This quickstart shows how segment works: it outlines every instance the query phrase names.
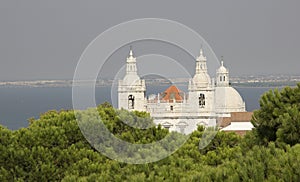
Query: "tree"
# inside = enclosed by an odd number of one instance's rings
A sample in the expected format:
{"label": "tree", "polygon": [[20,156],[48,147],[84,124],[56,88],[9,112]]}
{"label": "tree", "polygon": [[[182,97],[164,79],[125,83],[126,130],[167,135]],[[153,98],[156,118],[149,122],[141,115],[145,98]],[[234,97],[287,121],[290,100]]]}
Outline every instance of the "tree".
{"label": "tree", "polygon": [[292,145],[296,145],[294,144],[300,143],[300,115],[299,108],[296,108],[298,107],[294,105],[292,106],[287,108],[285,113],[279,117],[279,119],[282,123],[281,127],[278,129],[276,133],[277,137],[277,141],[286,143]]}
{"label": "tree", "polygon": [[[259,139],[259,143],[266,145],[271,141],[282,141],[292,145],[300,141],[299,113],[300,111],[300,82],[296,88],[287,87],[279,91],[276,89],[273,91],[271,90],[263,95],[260,101],[260,109],[254,112],[253,116],[251,121],[255,128],[254,130],[255,134]],[[283,139],[288,136],[290,139]]]}
{"label": "tree", "polygon": [[[265,145],[255,145],[251,142],[258,138],[257,132],[251,132],[242,138],[233,133],[218,132],[206,148],[199,150],[199,143],[207,130],[200,128],[192,133],[184,145],[171,155],[157,162],[137,165],[118,162],[108,158],[90,146],[80,131],[76,117],[82,118],[84,122],[84,127],[91,127],[93,135],[101,134],[101,128],[98,128],[97,121],[92,119],[101,116],[104,124],[115,136],[133,143],[149,143],[163,139],[167,134],[170,138],[165,146],[166,150],[175,146],[172,138],[181,134],[174,132],[170,133],[160,126],[141,129],[131,127],[122,122],[121,118],[126,118],[131,122],[152,122],[150,116],[143,112],[132,112],[116,110],[106,104],[93,109],[82,111],[50,111],[41,115],[39,119],[30,119],[30,127],[20,129],[16,131],[12,131],[0,126],[0,181],[266,181],[300,181],[300,146],[297,133],[299,128],[299,108],[296,102],[297,95],[292,89],[288,89],[279,93],[282,102],[286,100],[283,106],[272,98],[272,102],[266,100],[265,103],[272,103],[274,113],[259,113],[261,123],[257,127],[268,122],[263,122],[262,118],[269,118],[280,125],[276,131],[276,143],[281,142],[286,147],[282,148],[276,147],[275,142],[269,142]],[[113,152],[122,150],[122,146],[107,148]],[[139,157],[149,157],[149,151],[143,150]],[[294,97],[288,96],[293,91]],[[284,144],[289,142],[293,146]],[[120,112],[122,117],[117,117]],[[267,111],[267,107],[261,111]],[[132,156],[138,155],[132,152]]]}

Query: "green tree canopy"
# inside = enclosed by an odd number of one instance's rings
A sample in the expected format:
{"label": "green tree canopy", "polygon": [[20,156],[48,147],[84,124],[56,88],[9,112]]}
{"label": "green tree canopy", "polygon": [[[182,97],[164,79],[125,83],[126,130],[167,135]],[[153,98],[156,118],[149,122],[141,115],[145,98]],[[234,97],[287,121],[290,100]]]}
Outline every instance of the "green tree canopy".
{"label": "green tree canopy", "polygon": [[[300,84],[295,88],[286,88],[280,91],[276,90],[266,93],[260,101],[261,109],[255,112],[252,121],[256,129],[242,138],[234,133],[218,132],[206,148],[199,149],[199,143],[204,135],[205,128],[200,127],[190,135],[189,139],[178,150],[168,157],[156,162],[136,165],[119,162],[108,158],[93,148],[84,137],[79,127],[75,115],[86,119],[86,127],[96,126],[90,116],[100,116],[106,127],[117,137],[132,143],[150,143],[160,140],[171,133],[160,126],[154,126],[149,114],[144,112],[131,112],[113,109],[109,103],[105,103],[93,110],[86,110],[77,115],[75,111],[49,111],[43,114],[37,119],[31,118],[29,127],[13,131],[0,126],[0,181],[300,181],[299,106],[299,94]],[[147,125],[148,129],[138,129],[130,126],[125,123],[143,127]],[[102,132],[95,127],[91,131],[97,133]],[[171,148],[175,145],[171,142],[165,148]],[[178,135],[178,133],[172,133],[170,137]],[[147,157],[146,151],[142,157]],[[117,149],[111,148],[112,152]]]}
{"label": "green tree canopy", "polygon": [[260,101],[260,109],[254,112],[252,119],[252,123],[255,128],[254,130],[255,134],[258,138],[260,143],[267,145],[271,141],[285,142],[285,143],[293,145],[300,142],[300,126],[299,128],[300,119],[299,115],[300,109],[300,83],[294,88],[287,87],[279,91],[276,89],[273,91],[271,90],[263,95]]}

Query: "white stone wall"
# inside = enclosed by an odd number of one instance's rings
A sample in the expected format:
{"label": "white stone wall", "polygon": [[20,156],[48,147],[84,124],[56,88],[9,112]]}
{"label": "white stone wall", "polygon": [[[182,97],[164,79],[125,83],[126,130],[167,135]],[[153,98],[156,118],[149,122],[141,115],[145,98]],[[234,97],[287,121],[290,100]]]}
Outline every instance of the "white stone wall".
{"label": "white stone wall", "polygon": [[156,125],[160,124],[161,125],[164,127],[169,129],[169,131],[175,131],[186,134],[189,134],[196,130],[200,124],[206,127],[212,126],[216,126],[216,119],[214,118],[203,118],[199,117],[194,119],[188,118],[173,119],[171,118],[154,118],[154,121]]}
{"label": "white stone wall", "polygon": [[[122,108],[128,110],[132,110],[145,111],[146,107],[145,92],[146,91],[145,82],[144,80],[138,80],[132,85],[128,85],[126,81],[125,83],[121,80],[119,81],[118,92],[118,108],[120,109]],[[132,109],[129,108],[129,101],[128,99],[129,95],[135,96],[134,97],[134,108]]]}
{"label": "white stone wall", "polygon": [[[205,113],[213,113],[214,111],[214,104],[215,106],[214,99],[214,90],[212,89],[207,88],[206,90],[190,91],[189,94],[188,103],[190,104],[191,108],[192,109],[198,111],[196,112]],[[205,104],[204,106],[200,106],[199,103],[199,98],[200,94],[204,94],[205,98]]]}
{"label": "white stone wall", "polygon": [[[145,102],[144,93],[142,92],[123,92],[118,94],[119,96],[118,103],[119,101],[119,109],[124,108],[122,109],[131,110],[145,111]],[[134,97],[134,109],[129,109],[128,106],[128,97],[129,95],[133,95]]]}

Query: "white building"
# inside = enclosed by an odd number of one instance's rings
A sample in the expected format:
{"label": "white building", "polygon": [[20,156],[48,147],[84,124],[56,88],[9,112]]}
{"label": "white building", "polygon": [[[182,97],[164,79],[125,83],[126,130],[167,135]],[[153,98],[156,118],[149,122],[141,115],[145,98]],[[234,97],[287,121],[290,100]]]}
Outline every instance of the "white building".
{"label": "white building", "polygon": [[245,104],[240,95],[236,90],[229,85],[229,71],[223,66],[223,60],[220,67],[216,72],[216,79],[211,79],[207,71],[207,60],[202,49],[196,60],[195,76],[189,81],[188,88],[188,93],[181,92],[174,84],[162,93],[159,93],[155,96],[151,96],[147,99],[145,95],[146,90],[145,81],[140,79],[137,72],[136,58],[135,58],[131,49],[128,57],[127,57],[125,78],[119,81],[118,90],[118,107],[129,110],[148,111],[153,118],[156,125],[160,124],[171,131],[177,131],[183,133],[188,134],[197,129],[198,125],[211,126],[216,126],[217,118],[224,117],[230,117],[231,112],[245,112]]}

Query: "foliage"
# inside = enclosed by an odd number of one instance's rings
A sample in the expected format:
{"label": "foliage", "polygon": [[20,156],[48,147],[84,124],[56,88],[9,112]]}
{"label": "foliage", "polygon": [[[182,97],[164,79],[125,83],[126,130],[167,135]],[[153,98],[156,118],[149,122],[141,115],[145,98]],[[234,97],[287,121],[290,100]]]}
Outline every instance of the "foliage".
{"label": "foliage", "polygon": [[[91,118],[100,116],[107,129],[117,137],[132,143],[149,143],[161,140],[167,136],[173,137],[180,134],[171,133],[159,126],[154,126],[149,114],[142,112],[130,112],[123,110],[114,110],[108,102],[97,107],[96,114],[92,108],[85,111],[49,111],[41,115],[39,119],[30,118],[30,127],[12,131],[0,126],[0,181],[300,181],[300,147],[299,132],[300,124],[299,105],[299,95],[300,84],[296,89],[286,88],[281,91],[268,92],[261,99],[261,109],[255,112],[252,121],[255,126],[254,132],[247,133],[243,138],[234,133],[218,132],[206,148],[199,149],[199,143],[204,135],[205,129],[200,127],[190,135],[189,139],[178,150],[168,157],[156,162],[136,165],[123,163],[112,160],[103,155],[92,147],[82,134],[80,128],[85,127],[92,129],[90,134],[101,133],[96,122]],[[75,118],[79,117],[85,121],[80,125]],[[172,147],[174,143],[170,142],[166,148]],[[133,127],[148,128],[146,129],[138,129]],[[112,147],[112,151],[118,150]]]}
{"label": "foliage", "polygon": [[294,88],[287,87],[279,91],[277,89],[273,91],[271,90],[263,95],[260,101],[260,109],[254,112],[252,122],[255,127],[255,134],[259,140],[259,143],[266,145],[271,141],[276,141],[278,144],[282,142],[293,145],[300,142],[300,137],[300,101],[300,83]]}

